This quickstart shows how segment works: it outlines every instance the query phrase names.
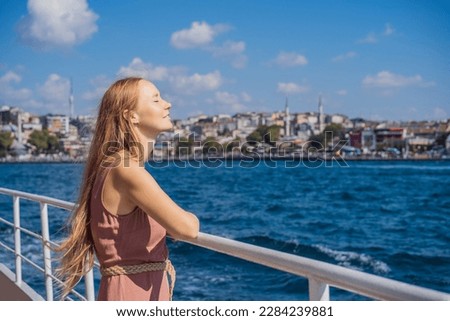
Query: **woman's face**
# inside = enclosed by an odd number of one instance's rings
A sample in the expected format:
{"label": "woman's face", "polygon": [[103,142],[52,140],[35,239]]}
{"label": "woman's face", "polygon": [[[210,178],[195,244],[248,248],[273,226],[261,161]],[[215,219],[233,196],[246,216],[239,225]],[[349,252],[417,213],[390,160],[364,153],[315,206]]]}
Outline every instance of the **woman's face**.
{"label": "woman's face", "polygon": [[153,138],[160,132],[172,129],[173,127],[169,114],[171,104],[166,101],[161,97],[158,89],[151,83],[145,80],[139,82],[139,94],[136,111],[135,111],[138,117],[138,127],[140,130],[146,137]]}

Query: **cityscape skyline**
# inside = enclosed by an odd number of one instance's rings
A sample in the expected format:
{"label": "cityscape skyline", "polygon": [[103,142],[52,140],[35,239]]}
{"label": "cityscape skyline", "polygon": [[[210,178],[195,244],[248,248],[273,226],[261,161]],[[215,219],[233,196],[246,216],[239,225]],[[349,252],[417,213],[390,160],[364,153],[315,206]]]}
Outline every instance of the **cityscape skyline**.
{"label": "cityscape skyline", "polygon": [[311,3],[291,1],[260,1],[215,3],[171,1],[135,1],[125,6],[118,2],[110,5],[95,1],[76,0],[48,1],[32,0],[21,2],[6,0],[0,3],[0,20],[2,24],[0,36],[0,105],[17,106],[35,114],[70,114],[72,105],[75,115],[95,115],[97,103],[107,86],[120,77],[141,76],[153,81],[173,106],[171,113],[177,120],[200,114],[213,115],[222,113],[233,114],[241,112],[270,112],[284,109],[285,97],[289,97],[289,107],[292,113],[316,111],[318,96],[322,97],[325,113],[346,115],[351,118],[400,121],[417,120],[440,120],[450,117],[450,93],[446,87],[450,80],[448,67],[449,57],[450,5],[444,1],[411,3],[407,1],[390,2],[322,1]]}

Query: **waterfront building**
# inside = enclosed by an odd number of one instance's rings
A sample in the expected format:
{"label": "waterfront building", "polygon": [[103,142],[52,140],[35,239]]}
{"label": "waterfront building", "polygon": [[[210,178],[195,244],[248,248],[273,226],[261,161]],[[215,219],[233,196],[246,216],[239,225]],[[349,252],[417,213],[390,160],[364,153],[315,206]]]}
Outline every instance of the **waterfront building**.
{"label": "waterfront building", "polygon": [[284,136],[285,124],[285,112],[277,111],[279,112],[276,112],[272,113],[271,120],[272,124],[280,127],[282,130],[281,134]]}
{"label": "waterfront building", "polygon": [[16,119],[17,121],[17,117],[15,114],[18,110],[17,106],[16,108],[5,105],[4,104],[1,108],[0,106],[0,125],[2,125],[17,124]]}
{"label": "waterfront building", "polygon": [[55,134],[68,135],[69,133],[69,117],[65,115],[53,115],[49,114],[49,115],[44,116],[44,127],[50,132]]}
{"label": "waterfront building", "polygon": [[294,127],[294,134],[300,142],[304,142],[308,141],[310,137],[314,134],[314,127],[312,124],[305,121],[305,122],[295,124]]}
{"label": "waterfront building", "polygon": [[447,128],[447,122],[437,122],[423,121],[421,122],[412,122],[408,123],[405,127],[407,132],[407,137],[411,137],[430,138],[430,139],[435,138],[435,139],[440,135],[446,134]]}
{"label": "waterfront building", "polygon": [[270,126],[275,124],[274,123],[272,117],[272,113],[265,112],[261,112],[260,114],[259,112],[260,122],[259,120],[260,125]]}
{"label": "waterfront building", "polygon": [[299,113],[295,114],[294,120],[296,124],[308,123],[314,127],[317,122],[317,114],[312,112],[307,112],[303,113]]}
{"label": "waterfront building", "polygon": [[416,137],[409,138],[406,140],[406,144],[407,152],[416,153],[420,153],[431,150],[432,147],[435,142],[435,139],[433,138],[420,137],[416,136]]}
{"label": "waterfront building", "polygon": [[213,121],[216,122],[220,121],[221,120],[230,120],[232,119],[231,115],[225,114],[217,114],[219,115],[214,115],[213,117]]}
{"label": "waterfront building", "polygon": [[376,140],[377,144],[378,144],[384,148],[389,147],[397,147],[402,146],[404,141],[403,138],[403,128],[388,128],[384,129],[375,129]]}
{"label": "waterfront building", "polygon": [[258,114],[254,112],[247,112],[245,113],[238,113],[234,116],[237,122],[237,129],[244,129],[254,131],[260,124],[260,118]]}
{"label": "waterfront building", "polygon": [[96,123],[96,118],[92,116],[77,116],[76,118],[72,118],[70,121],[69,125],[73,125],[77,128],[78,136],[80,140],[91,140],[92,138]]}
{"label": "waterfront building", "polygon": [[360,128],[355,130],[351,130],[348,134],[349,146],[353,147],[361,150],[363,154],[369,154],[374,151],[375,151],[376,147],[376,136],[374,132],[371,128],[367,128],[363,129]]}
{"label": "waterfront building", "polygon": [[362,147],[362,131],[360,130],[356,130],[358,131],[351,131],[347,134],[348,136],[349,144],[352,148],[353,147],[361,149]]}
{"label": "waterfront building", "polygon": [[155,142],[153,149],[152,156],[156,159],[161,159],[169,157],[175,155],[175,151],[174,142],[176,134],[173,132],[167,132],[167,131],[160,134],[159,134]]}
{"label": "waterfront building", "polygon": [[366,120],[365,120],[362,118],[353,118],[349,120],[351,121],[353,125],[353,129],[355,129],[366,128]]}
{"label": "waterfront building", "polygon": [[361,147],[363,154],[367,154],[376,150],[376,136],[374,131],[370,128],[365,128],[365,129],[361,131]]}
{"label": "waterfront building", "polygon": [[247,112],[245,113],[239,113],[234,116],[236,120],[236,129],[232,133],[233,138],[240,138],[245,140],[247,136],[257,129],[260,124],[260,117],[258,113],[252,112]]}
{"label": "waterfront building", "polygon": [[195,135],[201,137],[203,133],[203,129],[202,126],[196,125],[192,126],[190,126],[190,133]]}
{"label": "waterfront building", "polygon": [[334,114],[332,115],[327,115],[325,118],[325,123],[328,124],[334,123],[335,124],[344,124],[348,118],[346,116],[339,114]]}
{"label": "waterfront building", "polygon": [[237,121],[230,116],[226,117],[221,117],[219,116],[217,120],[217,131],[220,137],[221,136],[230,136],[233,130],[237,129]]}
{"label": "waterfront building", "polygon": [[207,137],[217,137],[218,135],[218,128],[217,123],[211,122],[202,122],[204,123],[199,123],[202,128],[202,137],[203,139]]}
{"label": "waterfront building", "polygon": [[42,124],[39,122],[29,122],[25,123],[22,123],[22,142],[27,142],[32,132],[38,130],[36,131],[41,131],[43,128]]}
{"label": "waterfront building", "polygon": [[187,119],[184,123],[184,125],[192,125],[200,121],[201,120],[208,118],[209,117],[205,114],[201,114],[196,116],[191,116],[187,118]]}

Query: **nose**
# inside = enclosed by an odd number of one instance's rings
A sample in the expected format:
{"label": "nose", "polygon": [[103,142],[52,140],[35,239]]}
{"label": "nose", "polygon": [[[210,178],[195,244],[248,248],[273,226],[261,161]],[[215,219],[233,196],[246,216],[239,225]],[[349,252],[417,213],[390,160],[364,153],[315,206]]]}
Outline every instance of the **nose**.
{"label": "nose", "polygon": [[166,101],[166,105],[167,103],[166,108],[166,109],[170,109],[172,107],[171,103],[170,103]]}

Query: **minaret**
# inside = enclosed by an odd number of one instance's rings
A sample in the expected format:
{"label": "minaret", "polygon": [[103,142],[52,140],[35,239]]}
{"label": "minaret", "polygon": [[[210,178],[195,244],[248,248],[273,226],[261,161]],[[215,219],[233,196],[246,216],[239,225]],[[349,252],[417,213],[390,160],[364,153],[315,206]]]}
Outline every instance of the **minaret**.
{"label": "minaret", "polygon": [[320,94],[319,98],[318,111],[318,122],[319,132],[322,133],[325,127],[324,121],[323,106],[322,101],[322,97]]}
{"label": "minaret", "polygon": [[70,87],[69,104],[69,114],[70,118],[73,118],[74,116],[74,101],[73,90],[73,86],[72,77],[70,80]]}
{"label": "minaret", "polygon": [[285,135],[286,137],[290,136],[290,117],[288,103],[288,99],[286,96],[285,109]]}
{"label": "minaret", "polygon": [[20,111],[19,109],[17,116],[18,117],[17,122],[18,131],[17,134],[17,140],[19,144],[22,144],[22,116]]}

